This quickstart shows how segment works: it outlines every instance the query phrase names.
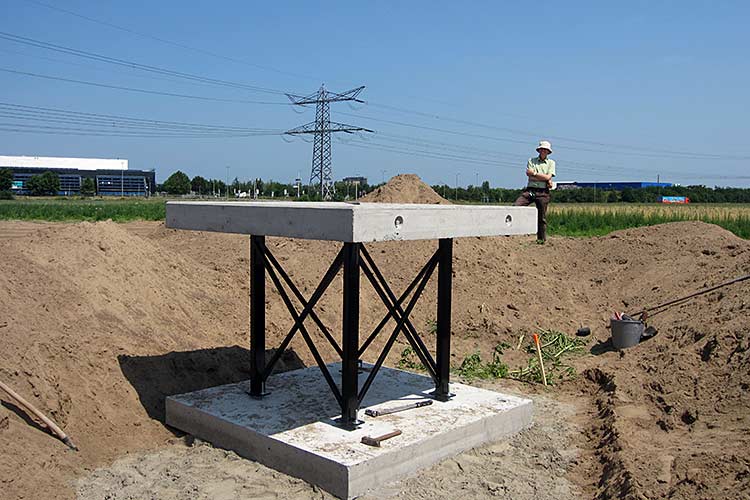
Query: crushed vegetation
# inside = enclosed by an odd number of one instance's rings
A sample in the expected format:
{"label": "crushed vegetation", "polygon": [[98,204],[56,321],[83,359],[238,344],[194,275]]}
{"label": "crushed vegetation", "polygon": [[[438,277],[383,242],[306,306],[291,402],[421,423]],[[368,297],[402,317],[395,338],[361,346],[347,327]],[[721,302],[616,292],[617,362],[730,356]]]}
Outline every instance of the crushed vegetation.
{"label": "crushed vegetation", "polygon": [[[483,362],[478,351],[466,357],[454,372],[458,375],[468,380],[475,379],[489,379],[508,378],[530,383],[543,383],[542,374],[534,344],[526,346],[525,351],[530,355],[526,365],[513,371],[502,360],[503,353],[512,346],[506,343],[501,343],[494,348],[491,361]],[[553,330],[539,330],[542,357],[545,365],[548,384],[575,377],[576,373],[573,367],[563,362],[564,357],[581,351],[585,345],[585,341],[568,336],[561,332]],[[523,341],[522,335],[516,350],[521,348]]]}
{"label": "crushed vegetation", "polygon": [[[576,373],[573,367],[563,362],[563,357],[570,354],[579,353],[585,345],[585,341],[568,336],[561,332],[553,330],[540,330],[539,339],[542,356],[545,366],[546,376],[548,384],[554,384],[554,382],[575,377]],[[509,378],[532,383],[543,383],[542,374],[535,348],[533,344],[526,347],[526,352],[531,355],[526,366],[520,369],[508,372]]]}

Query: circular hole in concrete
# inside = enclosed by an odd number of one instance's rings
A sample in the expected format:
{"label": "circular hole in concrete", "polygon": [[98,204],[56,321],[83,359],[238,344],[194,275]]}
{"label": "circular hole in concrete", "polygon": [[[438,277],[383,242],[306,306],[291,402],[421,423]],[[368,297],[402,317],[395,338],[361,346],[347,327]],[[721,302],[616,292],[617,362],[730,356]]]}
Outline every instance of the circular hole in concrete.
{"label": "circular hole in concrete", "polygon": [[509,213],[505,218],[505,222],[507,226],[511,226],[512,224],[512,217]]}
{"label": "circular hole in concrete", "polygon": [[401,216],[397,216],[394,221],[394,225],[396,230],[400,230],[402,225],[403,225],[403,219]]}

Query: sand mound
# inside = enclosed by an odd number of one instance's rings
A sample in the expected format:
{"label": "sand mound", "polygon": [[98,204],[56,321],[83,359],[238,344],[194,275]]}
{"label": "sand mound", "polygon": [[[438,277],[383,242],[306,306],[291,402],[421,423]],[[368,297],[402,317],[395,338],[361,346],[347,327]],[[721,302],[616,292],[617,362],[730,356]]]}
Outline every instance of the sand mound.
{"label": "sand mound", "polygon": [[415,174],[401,174],[392,178],[383,186],[378,188],[360,199],[364,202],[389,203],[408,203],[431,204],[450,204],[450,202],[436,193],[430,186],[425,183]]}
{"label": "sand mound", "polygon": [[[622,231],[596,239],[552,238],[547,246],[532,245],[529,238],[470,238],[455,240],[453,343],[457,361],[478,350],[486,356],[502,341],[515,346],[520,335],[541,327],[572,332],[584,323],[592,328],[591,353],[575,361],[583,376],[562,386],[580,405],[588,393],[596,406],[585,423],[584,439],[595,459],[581,462],[593,468],[570,472],[586,485],[603,479],[603,487],[591,486],[600,499],[640,494],[649,497],[739,497],[747,490],[750,471],[746,450],[750,443],[750,401],[746,384],[750,377],[750,287],[748,282],[705,296],[654,317],[651,323],[660,331],[655,338],[621,355],[596,342],[608,339],[607,320],[613,309],[634,311],[750,272],[750,243],[714,226],[695,221]],[[0,377],[56,419],[82,448],[80,453],[67,453],[63,445],[23,419],[25,414],[4,401],[0,413],[0,449],[15,460],[0,460],[0,490],[2,498],[73,496],[68,481],[85,471],[133,451],[158,447],[174,437],[163,423],[163,396],[247,378],[247,351],[239,346],[247,346],[247,238],[242,236],[169,230],[159,223],[49,224],[13,233],[20,223],[0,222],[0,330],[3,341]],[[269,238],[268,245],[304,293],[309,296],[339,248],[333,243]],[[435,249],[435,242],[373,244],[371,253],[396,292],[403,290]],[[279,297],[270,292],[268,303],[268,346],[276,346],[292,323]],[[340,328],[340,280],[336,279],[322,301],[318,313],[333,332]],[[413,325],[424,332],[435,318],[435,277],[414,311]],[[362,285],[362,334],[378,323],[384,312],[374,291]],[[393,186],[405,185],[443,200],[414,176],[398,176],[382,189],[385,197]],[[314,361],[298,338],[291,345],[307,365]],[[373,362],[384,340],[378,338],[364,358]],[[399,340],[387,362],[395,365],[405,344]],[[416,195],[378,201],[430,201]],[[329,361],[333,350],[320,346]],[[600,459],[611,465],[598,470]],[[6,231],[17,235],[3,240]]]}

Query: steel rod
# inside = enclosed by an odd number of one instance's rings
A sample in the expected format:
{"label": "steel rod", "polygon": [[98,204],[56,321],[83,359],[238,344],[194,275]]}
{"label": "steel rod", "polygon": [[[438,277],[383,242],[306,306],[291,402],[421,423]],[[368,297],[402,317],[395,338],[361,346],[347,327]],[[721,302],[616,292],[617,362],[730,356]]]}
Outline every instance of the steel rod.
{"label": "steel rod", "polygon": [[[265,254],[267,258],[279,274],[295,296],[299,300],[303,307],[307,306],[307,301],[280,264],[267,247],[265,249]],[[313,320],[331,345],[336,351],[341,358],[343,354],[342,350],[325,325],[313,310],[311,310],[309,315]]]}
{"label": "steel rod", "polygon": [[300,314],[299,319],[290,330],[285,338],[264,370],[263,375],[264,381],[269,376],[274,366],[278,361],[299,328],[300,322],[305,320],[332,282],[341,267],[343,260],[343,249],[337,255],[308,302]]}
{"label": "steel rod", "polygon": [[[413,325],[407,318],[407,328],[403,333],[412,346],[422,362],[424,366],[434,374],[436,370],[436,363],[432,356]],[[365,259],[371,267],[383,288],[392,302],[396,302],[396,296],[390,288],[386,280],[369,254],[363,247],[363,255]],[[429,273],[431,275],[438,260],[440,251],[436,251],[428,263],[432,267]],[[395,307],[399,314],[403,314],[403,310],[397,303]]]}
{"label": "steel rod", "polygon": [[[364,353],[369,346],[374,340],[392,316],[389,311],[383,318],[360,348],[360,356]],[[429,260],[422,268],[406,289],[397,300],[398,305],[402,304],[408,297],[411,292],[420,280],[430,264]],[[363,255],[368,262],[372,262],[372,258],[371,260],[363,245],[362,250]],[[436,256],[431,257],[436,259]]]}
{"label": "steel rod", "polygon": [[[377,360],[368,377],[363,385],[359,395],[359,401],[361,402],[386,358],[399,332],[403,330],[409,315],[418,301],[425,287],[429,280],[434,269],[434,264],[428,273],[425,274],[418,286],[406,309],[403,313]],[[364,273],[367,275],[370,269]]]}
{"label": "steel rod", "polygon": [[[405,321],[406,328],[402,330],[404,335],[432,379],[437,383],[436,367],[429,352],[425,352],[424,344],[416,342],[409,328],[414,329],[407,315]],[[374,277],[371,271],[367,266],[363,266],[363,271],[375,290],[389,311],[389,315],[393,316],[398,324],[404,313],[403,311],[399,312],[391,303],[382,286]],[[431,259],[430,264],[422,278],[425,285],[431,277],[437,262],[436,260]],[[420,297],[424,286],[422,289],[412,297],[412,299]]]}
{"label": "steel rod", "polygon": [[324,376],[339,404],[342,404],[342,396],[325,363],[305,327],[290,298],[284,289],[275,271],[269,267],[268,272],[282,299],[295,321],[300,323],[299,330],[310,351]]}

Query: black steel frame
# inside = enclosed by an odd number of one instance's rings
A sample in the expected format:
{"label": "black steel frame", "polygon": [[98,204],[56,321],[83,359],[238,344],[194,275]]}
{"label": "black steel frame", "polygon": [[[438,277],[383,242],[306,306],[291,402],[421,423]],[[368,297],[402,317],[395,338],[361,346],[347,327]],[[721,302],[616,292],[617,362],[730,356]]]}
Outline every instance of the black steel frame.
{"label": "black steel frame", "polygon": [[[340,426],[351,429],[358,425],[357,412],[366,394],[397,338],[402,333],[435,384],[434,398],[445,402],[452,396],[449,391],[452,284],[452,238],[441,239],[435,252],[400,296],[396,296],[367,250],[362,243],[345,243],[310,297],[307,301],[265,243],[265,236],[250,236],[250,306],[251,396],[260,398],[265,395],[265,383],[279,359],[297,332],[301,334],[341,408]],[[265,360],[265,295],[266,275],[270,277],[295,322],[269,361]],[[409,317],[436,268],[438,268],[436,353],[433,357]],[[343,267],[343,316],[341,346],[314,311],[316,305]],[[365,276],[386,307],[387,313],[360,347],[359,340],[360,274]],[[334,380],[304,323],[309,316],[342,360],[341,388]],[[396,323],[368,376],[360,388],[358,382],[359,360],[392,317]],[[303,307],[300,313],[285,288],[284,283]]]}

